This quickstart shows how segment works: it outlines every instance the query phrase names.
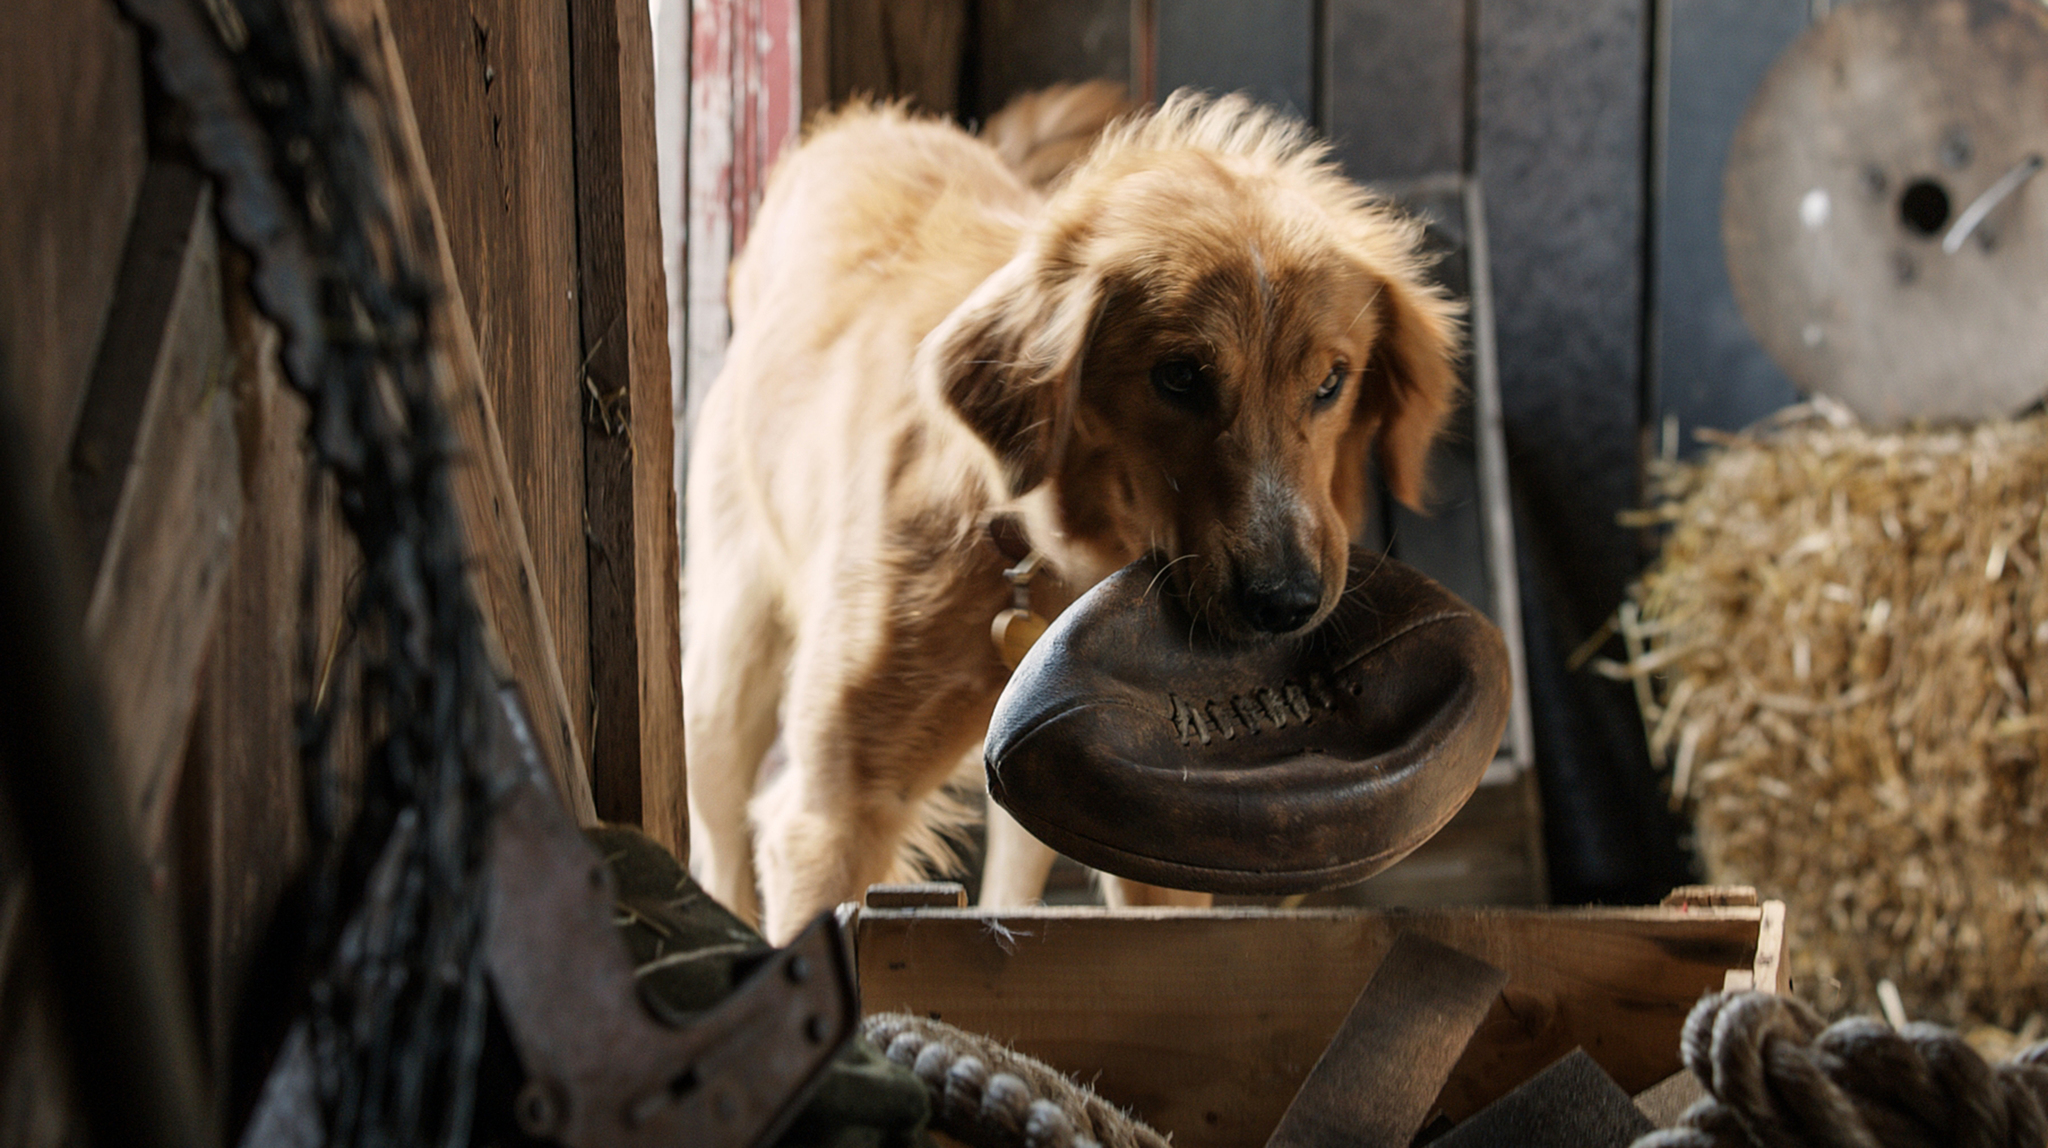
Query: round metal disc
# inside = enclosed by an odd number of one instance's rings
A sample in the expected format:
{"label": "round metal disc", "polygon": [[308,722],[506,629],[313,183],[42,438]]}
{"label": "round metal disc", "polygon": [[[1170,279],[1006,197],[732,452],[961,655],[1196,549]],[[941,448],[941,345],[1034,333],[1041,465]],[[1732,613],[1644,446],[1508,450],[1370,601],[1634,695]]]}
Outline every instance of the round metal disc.
{"label": "round metal disc", "polygon": [[2036,0],[1860,0],[1838,6],[1780,59],[1756,94],[1732,143],[1724,185],[1723,228],[1729,272],[1743,313],[1762,344],[1802,391],[1835,397],[1871,424],[2014,415],[2048,391],[2048,171],[2048,7]]}

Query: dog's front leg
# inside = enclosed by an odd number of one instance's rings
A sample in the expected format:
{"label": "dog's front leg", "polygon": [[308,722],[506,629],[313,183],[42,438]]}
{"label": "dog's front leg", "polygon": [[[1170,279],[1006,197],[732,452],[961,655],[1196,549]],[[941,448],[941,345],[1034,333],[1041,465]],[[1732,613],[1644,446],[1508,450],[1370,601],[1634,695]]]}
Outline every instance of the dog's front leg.
{"label": "dog's front leg", "polygon": [[987,808],[985,854],[979,904],[985,907],[1015,907],[1033,904],[1042,900],[1045,884],[1056,857],[1056,851],[1032,835],[992,799]]}

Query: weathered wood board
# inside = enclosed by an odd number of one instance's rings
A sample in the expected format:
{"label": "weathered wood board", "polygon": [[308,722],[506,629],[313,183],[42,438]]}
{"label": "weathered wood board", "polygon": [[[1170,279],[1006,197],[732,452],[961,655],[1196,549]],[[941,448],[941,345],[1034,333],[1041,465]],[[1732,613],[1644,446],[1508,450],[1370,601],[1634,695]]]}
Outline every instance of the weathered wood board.
{"label": "weathered wood board", "polygon": [[70,455],[66,500],[82,538],[92,582],[84,620],[85,641],[95,656],[123,776],[122,786],[145,857],[162,850],[204,658],[242,510],[242,474],[211,195],[196,170],[161,162],[150,167],[127,245],[107,327]]}
{"label": "weathered wood board", "polygon": [[0,16],[0,188],[0,251],[7,254],[9,287],[0,293],[0,358],[6,359],[32,440],[47,449],[41,465],[52,472],[60,464],[98,347],[145,163],[144,111],[136,36],[107,0],[16,0]]}
{"label": "weathered wood board", "polygon": [[1399,931],[1413,931],[1507,970],[1510,981],[1438,1098],[1451,1120],[1471,1114],[1576,1046],[1583,1046],[1626,1090],[1641,1091],[1678,1069],[1678,1030],[1700,994],[1723,988],[1731,969],[1749,975],[1776,958],[1776,939],[1758,945],[1768,906],[1666,909],[1349,911],[1043,909],[994,915],[968,910],[862,910],[856,924],[864,1010],[913,1012],[991,1036],[1083,1079],[1187,1148],[1262,1143]]}
{"label": "weathered wood board", "polygon": [[569,69],[571,6],[479,0],[473,4],[392,4],[388,28],[397,46],[453,263],[453,285],[460,288],[534,561],[534,577],[554,635],[564,693],[581,741],[588,742],[591,718],[588,561],[583,534],[584,474],[577,239],[575,141]]}
{"label": "weathered wood board", "polygon": [[687,855],[680,683],[680,595],[671,381],[656,155],[652,35],[647,6],[634,0],[578,4],[572,21],[576,132],[576,225],[580,251],[583,447],[586,484],[584,527],[589,569],[589,659],[592,703],[590,768],[598,815],[608,820],[637,823],[681,857]]}

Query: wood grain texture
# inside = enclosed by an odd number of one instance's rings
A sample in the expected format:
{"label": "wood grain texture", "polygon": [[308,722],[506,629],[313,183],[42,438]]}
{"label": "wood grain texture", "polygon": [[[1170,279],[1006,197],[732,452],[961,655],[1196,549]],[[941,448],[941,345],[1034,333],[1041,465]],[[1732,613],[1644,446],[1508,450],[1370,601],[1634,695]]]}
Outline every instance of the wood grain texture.
{"label": "wood grain texture", "polygon": [[825,6],[826,39],[811,39],[805,26],[804,66],[807,78],[813,57],[823,54],[828,60],[827,94],[832,104],[860,95],[888,98],[907,97],[915,108],[934,114],[950,115],[957,109],[967,21],[967,0],[830,0]]}
{"label": "wood grain texture", "polygon": [[[294,972],[286,963],[257,960],[282,899],[309,854],[295,705],[320,687],[300,678],[302,641],[342,658],[353,657],[353,634],[344,626],[344,590],[360,562],[341,526],[333,498],[309,500],[305,405],[282,381],[275,328],[258,316],[237,271],[230,275],[226,299],[247,493],[231,567],[208,648],[176,808],[177,872],[182,925],[202,1040],[215,1067],[215,1087],[226,1112],[241,1112],[261,1081],[272,1045],[295,1010]],[[361,758],[357,723],[344,716],[336,723],[332,759],[347,779],[356,776]],[[310,603],[304,596],[307,558],[319,561]]]}
{"label": "wood grain texture", "polygon": [[584,825],[595,821],[579,715],[570,708],[548,611],[540,594],[533,556],[464,298],[461,294],[446,228],[419,137],[403,63],[390,32],[382,0],[338,0],[335,12],[357,36],[384,86],[398,126],[397,179],[411,184],[402,194],[416,195],[429,206],[434,246],[426,252],[447,290],[435,317],[444,400],[465,464],[454,468],[453,485],[473,563],[478,602],[495,639],[494,656],[504,680],[516,683],[525,701],[542,754],[573,818]]}
{"label": "wood grain texture", "polygon": [[125,793],[145,858],[162,851],[207,640],[229,569],[242,508],[241,474],[211,195],[196,170],[158,163],[147,173],[109,318],[71,453],[68,492],[87,549],[85,569],[93,572],[83,631],[98,666]]}
{"label": "wood grain texture", "polygon": [[969,910],[862,911],[857,925],[864,1008],[925,1014],[988,1035],[1088,1080],[1110,1101],[1128,1106],[1184,1148],[1261,1143],[1388,948],[1396,930],[1410,930],[1505,969],[1510,982],[1451,1075],[1439,1102],[1453,1120],[1475,1111],[1575,1046],[1584,1046],[1625,1089],[1640,1090],[1678,1069],[1677,1033],[1696,998],[1756,959],[1759,909],[1466,911],[1123,911],[1045,909],[992,916]]}
{"label": "wood grain texture", "polygon": [[978,28],[969,45],[970,57],[966,65],[973,99],[960,110],[970,117],[985,118],[1013,96],[1055,83],[1102,79],[1133,85],[1133,6],[1146,0],[982,0],[977,7]]}
{"label": "wood grain texture", "polygon": [[54,474],[87,385],[144,168],[144,135],[139,62],[134,34],[106,0],[14,0],[0,14],[0,189],[0,250],[8,256],[8,289],[0,292],[0,350],[18,382],[9,400],[21,403],[26,432],[48,452],[39,465]]}
{"label": "wood grain texture", "polygon": [[1322,124],[1348,174],[1359,180],[1409,179],[1467,170],[1466,135],[1469,59],[1466,0],[1329,0],[1324,4]]}
{"label": "wood grain texture", "polygon": [[666,285],[662,260],[654,115],[653,45],[647,7],[637,0],[577,5],[572,22],[582,349],[592,698],[591,774],[598,815],[608,820],[637,823],[679,856],[688,855],[681,728],[679,578]]}
{"label": "wood grain texture", "polygon": [[570,5],[503,0],[391,5],[391,21],[449,245],[534,558],[534,570],[556,642],[564,689],[580,735],[588,736],[591,721],[588,561],[583,534],[584,472],[578,300],[577,181],[570,68]]}
{"label": "wood grain texture", "polygon": [[1404,930],[1395,935],[1386,954],[1302,1084],[1267,1143],[1267,1148],[1407,1148],[1423,1127],[1450,1072],[1491,1009],[1508,977],[1504,970]]}

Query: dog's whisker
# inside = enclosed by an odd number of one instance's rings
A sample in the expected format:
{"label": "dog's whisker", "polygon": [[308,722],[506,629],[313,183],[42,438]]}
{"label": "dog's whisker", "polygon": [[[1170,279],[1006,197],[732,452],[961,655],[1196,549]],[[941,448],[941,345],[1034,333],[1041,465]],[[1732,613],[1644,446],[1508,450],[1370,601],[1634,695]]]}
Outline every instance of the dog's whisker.
{"label": "dog's whisker", "polygon": [[1384,291],[1385,286],[1382,282],[1372,293],[1347,325],[1344,333],[1348,334],[1358,321],[1372,306]]}
{"label": "dog's whisker", "polygon": [[1172,567],[1180,562],[1187,561],[1198,556],[1191,554],[1187,554],[1171,560],[1163,565],[1148,584],[1144,593],[1141,597],[1149,597]]}

